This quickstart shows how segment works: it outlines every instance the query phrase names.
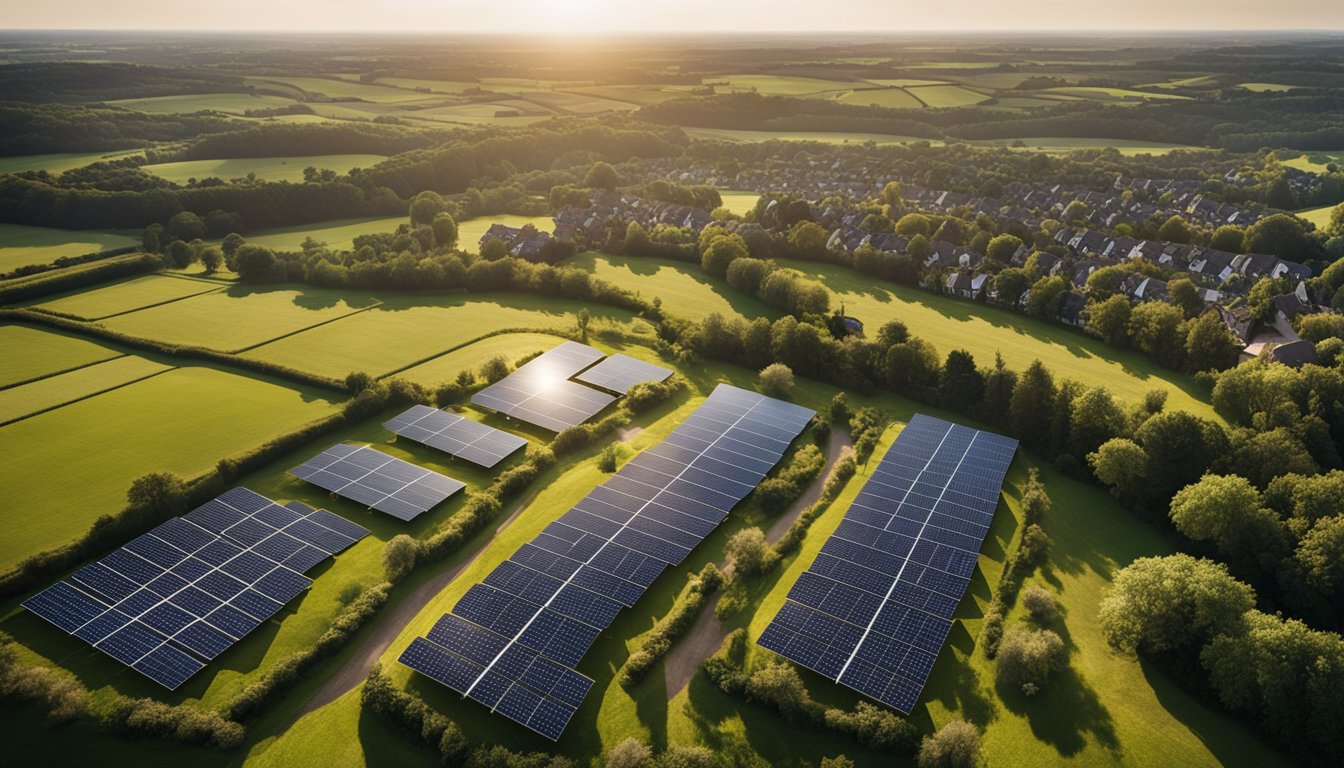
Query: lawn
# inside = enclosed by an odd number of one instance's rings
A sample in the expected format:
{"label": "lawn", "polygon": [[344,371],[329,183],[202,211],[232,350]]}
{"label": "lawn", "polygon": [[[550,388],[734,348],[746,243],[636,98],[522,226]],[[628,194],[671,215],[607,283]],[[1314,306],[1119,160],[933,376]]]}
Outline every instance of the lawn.
{"label": "lawn", "polygon": [[113,159],[142,154],[142,150],[123,150],[110,152],[66,153],[23,155],[0,157],[0,173],[15,173],[44,170],[53,174],[57,174],[104,160]]}
{"label": "lawn", "polygon": [[908,89],[909,94],[926,105],[933,108],[971,106],[986,100],[988,96],[957,85],[933,85],[916,87]]}
{"label": "lawn", "polygon": [[876,106],[888,108],[911,109],[918,109],[924,106],[922,102],[909,94],[906,90],[899,88],[883,88],[851,91],[838,97],[840,102],[869,106]]}
{"label": "lawn", "polygon": [[138,245],[140,241],[139,237],[124,233],[109,231],[79,231],[11,224],[0,224],[0,274],[5,274],[24,266],[50,264],[63,257],[72,257]]}
{"label": "lawn", "polygon": [[712,140],[734,142],[756,142],[776,140],[789,141],[810,141],[831,144],[837,144],[873,142],[877,144],[902,144],[920,141],[928,141],[934,144],[942,143],[937,141],[915,137],[869,133],[810,131],[766,131],[735,129],[701,128],[683,128],[684,132],[693,139]]}
{"label": "lawn", "polygon": [[730,191],[721,191],[720,195],[723,207],[735,214],[744,215],[753,209],[761,195],[754,192]]}
{"label": "lawn", "polygon": [[8,511],[5,536],[0,539],[0,569],[8,569],[22,558],[66,543],[82,535],[97,517],[121,510],[130,481],[148,472],[167,471],[189,478],[208,470],[223,458],[255,447],[271,437],[330,413],[333,404],[324,393],[280,384],[257,377],[245,377],[204,366],[190,365],[0,428],[0,454],[7,456],[0,471],[0,494]]}
{"label": "lawn", "polygon": [[259,230],[246,236],[248,242],[277,250],[299,250],[305,239],[310,238],[336,249],[348,249],[352,247],[354,238],[362,235],[394,232],[399,225],[408,221],[405,216],[334,220],[320,223]]}
{"label": "lawn", "polygon": [[588,252],[576,256],[569,263],[593,273],[597,277],[619,285],[646,298],[658,297],[668,312],[679,317],[694,319],[713,313],[742,316],[747,319],[759,316],[774,318],[780,314],[755,297],[733,289],[723,280],[705,275],[696,267],[670,260],[620,256]]}
{"label": "lawn", "polygon": [[294,100],[272,95],[237,93],[214,93],[210,94],[192,94],[106,101],[107,105],[145,113],[183,114],[201,111],[212,111],[240,115],[249,110],[270,109],[294,104]]}
{"label": "lawn", "polygon": [[1323,228],[1329,225],[1332,214],[1337,205],[1330,205],[1317,208],[1304,210],[1296,212],[1295,215],[1313,224],[1319,229]]}
{"label": "lawn", "polygon": [[[453,293],[444,295],[390,296],[376,307],[247,351],[246,356],[340,379],[355,370],[381,376],[438,355],[490,333],[508,329],[574,329],[576,314],[587,305],[583,302],[522,294]],[[624,311],[593,305],[594,327],[606,322],[627,323],[632,315]]]}
{"label": "lawn", "polygon": [[386,159],[386,155],[368,154],[337,154],[332,155],[225,159],[184,161],[141,166],[142,170],[177,183],[184,183],[191,179],[220,178],[225,180],[246,177],[252,174],[263,181],[281,181],[300,182],[304,180],[304,169],[310,167],[333,170],[343,174],[354,168],[368,168]]}
{"label": "lawn", "polygon": [[541,333],[525,332],[497,334],[471,343],[400,372],[396,376],[422,385],[432,390],[440,385],[454,380],[461,370],[477,371],[484,362],[498,355],[502,355],[511,362],[530,354],[547,350],[557,345],[562,339],[554,335]]}
{"label": "lawn", "polygon": [[4,350],[4,365],[0,367],[0,387],[7,387],[120,356],[122,352],[104,343],[91,341],[63,332],[20,325],[0,325],[0,349]]}
{"label": "lawn", "polygon": [[21,385],[0,390],[0,424],[8,422],[124,385],[170,370],[170,366],[136,356],[128,355],[97,363]]}
{"label": "lawn", "polygon": [[220,284],[189,278],[157,274],[132,278],[94,288],[83,288],[54,298],[44,299],[32,305],[44,310],[90,320],[94,320],[220,290]]}
{"label": "lawn", "polygon": [[270,287],[255,289],[242,286],[234,287],[140,310],[103,320],[101,324],[113,330],[135,336],[173,344],[204,347],[225,351],[243,350],[374,305],[376,301],[366,294],[308,287]]}

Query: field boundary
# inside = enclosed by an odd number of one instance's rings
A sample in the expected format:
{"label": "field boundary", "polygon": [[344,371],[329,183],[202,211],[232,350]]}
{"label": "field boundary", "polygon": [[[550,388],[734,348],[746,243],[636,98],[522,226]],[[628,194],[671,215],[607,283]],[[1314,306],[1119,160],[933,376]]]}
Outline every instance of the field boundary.
{"label": "field boundary", "polygon": [[73,372],[91,366],[131,356],[131,353],[120,353],[111,357],[92,361],[60,370],[40,375],[26,380],[20,381],[5,385],[0,385],[0,391],[26,385],[64,374]]}
{"label": "field boundary", "polygon": [[[70,313],[51,310],[38,306],[31,306],[27,308],[55,316],[85,322],[97,322],[149,309],[224,290],[225,286],[218,286],[195,293],[177,297],[101,316],[89,318]],[[170,275],[162,275],[166,277],[175,277]]]}
{"label": "field boundary", "polygon": [[366,307],[355,309],[348,313],[313,324],[252,345],[228,351],[227,354],[239,355],[282,340],[359,314],[383,306],[383,302],[376,299],[376,303]]}
{"label": "field boundary", "polygon": [[385,374],[378,375],[376,378],[380,380],[389,378],[457,351],[495,336],[519,333],[535,333],[556,336],[562,338],[571,338],[558,328],[539,328],[515,327],[496,330],[458,344],[452,347],[395,369]]}
{"label": "field boundary", "polygon": [[[174,371],[180,370],[181,366],[169,366],[163,370],[157,371],[92,392],[74,398],[60,403],[45,407],[18,417],[6,420],[0,422],[0,428],[16,423],[95,397]],[[131,356],[123,355],[118,357],[98,362],[100,363]]]}

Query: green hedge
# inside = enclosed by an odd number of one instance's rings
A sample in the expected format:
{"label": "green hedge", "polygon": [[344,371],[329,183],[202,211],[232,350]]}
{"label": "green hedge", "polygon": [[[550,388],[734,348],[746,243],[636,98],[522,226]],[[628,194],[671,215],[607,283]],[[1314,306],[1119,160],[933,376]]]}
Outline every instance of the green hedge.
{"label": "green hedge", "polygon": [[694,578],[686,598],[677,602],[669,612],[644,639],[639,647],[628,658],[620,673],[619,680],[622,686],[629,687],[640,681],[647,673],[671,648],[673,643],[691,626],[710,596],[723,585],[725,577],[714,563],[708,563]]}
{"label": "green hedge", "polygon": [[83,287],[120,278],[157,271],[163,267],[162,259],[154,254],[138,253],[127,256],[115,256],[88,266],[80,265],[17,278],[0,283],[0,304],[9,304],[73,290]]}

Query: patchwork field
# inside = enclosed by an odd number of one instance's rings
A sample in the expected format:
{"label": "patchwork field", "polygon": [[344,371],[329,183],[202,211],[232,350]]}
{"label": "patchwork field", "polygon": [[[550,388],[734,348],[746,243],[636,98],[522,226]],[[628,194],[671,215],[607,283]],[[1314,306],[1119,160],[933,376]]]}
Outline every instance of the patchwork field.
{"label": "patchwork field", "polygon": [[288,106],[294,101],[279,96],[241,93],[218,93],[214,94],[195,94],[116,100],[105,102],[111,106],[148,113],[183,114],[201,111],[213,111],[241,115],[246,111]]}
{"label": "patchwork field", "polygon": [[[434,296],[395,296],[386,298],[379,306],[247,351],[246,356],[340,379],[357,370],[380,376],[419,362],[490,333],[506,329],[569,329],[575,327],[576,313],[585,306],[582,302],[515,294],[470,294]],[[625,323],[632,317],[629,313],[593,305],[594,325],[605,321]]]}
{"label": "patchwork field", "polygon": [[152,274],[105,285],[92,290],[82,290],[39,301],[34,306],[44,310],[90,320],[98,319],[218,290],[221,286],[205,281],[159,274]]}
{"label": "patchwork field", "polygon": [[4,350],[4,365],[0,367],[0,387],[5,387],[117,357],[122,353],[109,345],[84,339],[67,333],[19,325],[0,325],[0,349]]}
{"label": "patchwork field", "polygon": [[424,89],[432,92],[454,94],[474,89],[481,88],[480,82],[474,81],[452,81],[389,77],[378,77],[373,84],[413,90]]}
{"label": "patchwork field", "polygon": [[177,183],[184,183],[191,179],[220,178],[225,180],[246,177],[252,174],[265,181],[303,182],[305,168],[328,169],[343,173],[357,167],[366,168],[385,160],[386,155],[366,154],[338,154],[334,155],[199,160],[157,164],[142,166],[142,170]]}
{"label": "patchwork field", "polygon": [[104,160],[113,159],[142,154],[142,150],[125,150],[117,152],[66,153],[9,156],[0,157],[0,173],[18,173],[26,171],[45,171],[58,175],[62,172]]}
{"label": "patchwork field", "polygon": [[573,114],[595,114],[604,112],[632,110],[640,106],[634,102],[616,100],[586,93],[562,91],[545,91],[525,93],[523,99],[554,111]]}
{"label": "patchwork field", "polygon": [[1237,87],[1258,93],[1275,92],[1284,92],[1292,90],[1300,86],[1271,83],[1251,82],[1245,83],[1238,83]]}
{"label": "patchwork field", "polygon": [[344,80],[313,77],[277,77],[261,79],[250,79],[256,85],[277,83],[294,87],[311,96],[324,96],[335,99],[356,99],[377,103],[391,103],[421,101],[431,98],[428,94],[397,88],[393,88]]}
{"label": "patchwork field", "polygon": [[128,355],[97,363],[21,385],[0,390],[0,424],[5,423],[121,386],[170,370],[170,366],[132,355]]}
{"label": "patchwork field", "polygon": [[926,105],[933,108],[971,106],[987,100],[987,96],[964,87],[955,85],[933,85],[908,88],[908,93]]}
{"label": "patchwork field", "polygon": [[234,455],[328,413],[334,404],[324,394],[200,366],[184,367],[11,424],[0,428],[0,454],[7,456],[0,468],[0,495],[10,510],[25,510],[25,514],[6,516],[7,535],[0,538],[0,568],[9,568],[25,556],[59,546],[83,534],[98,516],[119,511],[131,480],[149,471],[167,471],[189,478],[214,466],[220,458]]}
{"label": "patchwork field", "polygon": [[1185,100],[1191,98],[1183,95],[1168,93],[1154,93],[1118,88],[1071,86],[1065,87],[1044,89],[1041,93],[1058,94],[1102,101],[1150,100]]}
{"label": "patchwork field", "polygon": [[851,91],[839,96],[838,100],[847,103],[869,106],[876,106],[888,108],[911,109],[923,108],[924,104],[905,90],[900,88],[885,88]]}
{"label": "patchwork field", "polygon": [[138,245],[140,241],[139,237],[126,233],[108,231],[79,231],[9,224],[0,224],[0,274],[5,274],[24,266],[51,264],[60,258],[79,256]]}
{"label": "patchwork field", "polygon": [[844,90],[853,84],[846,81],[775,75],[743,75],[708,76],[703,79],[705,85],[714,85],[718,92],[749,91],[771,95],[803,95],[831,91]]}
{"label": "patchwork field", "polygon": [[392,232],[408,220],[403,216],[336,220],[315,225],[301,225],[260,230],[247,236],[247,242],[278,250],[298,250],[306,238],[310,237],[316,241],[325,243],[333,248],[348,249],[352,246],[354,238],[361,235]]}

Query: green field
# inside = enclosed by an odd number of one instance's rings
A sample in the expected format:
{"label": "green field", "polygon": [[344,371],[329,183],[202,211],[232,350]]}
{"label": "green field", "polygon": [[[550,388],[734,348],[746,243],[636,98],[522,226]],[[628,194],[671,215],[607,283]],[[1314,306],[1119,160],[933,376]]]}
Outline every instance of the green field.
{"label": "green field", "polygon": [[85,289],[38,301],[34,306],[44,310],[90,320],[102,318],[218,290],[222,286],[201,280],[158,274],[153,274],[104,285],[91,290]]}
{"label": "green field", "polygon": [[1320,230],[1330,224],[1332,214],[1337,205],[1330,205],[1317,208],[1297,211],[1295,215],[1313,224]]}
{"label": "green field", "polygon": [[854,90],[839,96],[838,100],[842,102],[870,106],[904,109],[916,109],[921,108],[925,105],[905,90],[900,88],[884,88],[880,89]]}
{"label": "green field", "polygon": [[758,316],[773,318],[780,314],[756,298],[733,289],[723,280],[710,277],[681,262],[641,257],[628,257],[588,252],[574,257],[570,263],[649,299],[657,297],[669,313],[686,318],[700,318],[712,313],[741,316],[748,319]]}
{"label": "green field", "polygon": [[810,141],[831,144],[837,144],[873,142],[877,144],[902,144],[920,141],[928,141],[933,144],[941,144],[939,141],[906,136],[866,133],[811,131],[764,131],[737,129],[698,128],[683,128],[684,132],[690,137],[697,139],[737,142],[756,142],[776,140],[789,141]]}
{"label": "green field", "polygon": [[0,538],[0,568],[8,569],[23,557],[61,545],[82,535],[97,517],[121,510],[130,481],[150,471],[169,471],[188,478],[212,468],[220,459],[250,449],[270,438],[331,412],[332,403],[325,394],[229,373],[202,365],[181,368],[0,428],[0,451],[7,459],[0,467],[0,495],[9,510],[25,510],[23,515],[8,515],[6,536]]}
{"label": "green field", "polygon": [[539,333],[526,332],[499,334],[485,338],[400,372],[396,376],[422,385],[431,389],[454,380],[461,370],[477,371],[484,362],[498,355],[502,355],[510,361],[515,361],[525,356],[554,347],[562,339],[554,335]]}
{"label": "green field", "polygon": [[[1330,163],[1344,164],[1344,150],[1334,150],[1326,152],[1310,152],[1287,159],[1281,159],[1280,163],[1285,166],[1296,168],[1300,170],[1316,173],[1326,173]],[[1289,153],[1281,151],[1280,156]]]}
{"label": "green field", "polygon": [[424,89],[437,93],[455,94],[481,87],[480,83],[475,81],[453,81],[390,77],[379,77],[374,81],[374,85],[380,85],[411,90]]}
{"label": "green field", "polygon": [[247,242],[278,250],[299,250],[304,240],[310,237],[335,249],[348,249],[352,246],[354,238],[361,235],[394,232],[400,224],[408,222],[405,216],[370,218],[337,220],[314,225],[301,225],[260,230],[247,236]]}
{"label": "green field", "polygon": [[1284,92],[1292,90],[1300,86],[1258,82],[1247,82],[1245,83],[1238,83],[1237,87],[1258,93],[1273,92]]}
{"label": "green field", "polygon": [[721,191],[720,195],[723,207],[735,214],[742,215],[753,209],[760,197],[759,193],[751,192],[729,191]]}
{"label": "green field", "polygon": [[21,385],[0,390],[0,423],[4,423],[139,380],[172,369],[169,366],[139,357],[128,355],[97,363]]}
{"label": "green field", "polygon": [[523,100],[536,104],[553,111],[572,114],[596,114],[605,112],[633,110],[640,105],[629,101],[616,100],[588,93],[564,91],[542,91],[523,94]]}
{"label": "green field", "polygon": [[5,365],[0,366],[0,387],[8,387],[23,381],[28,381],[116,357],[122,353],[104,343],[86,340],[72,334],[29,327],[25,325],[0,325],[0,349],[4,350]]}
{"label": "green field", "polygon": [[866,82],[890,88],[901,88],[913,86],[944,85],[950,84],[945,80],[920,79],[912,78],[898,78],[896,79],[867,79]]}
{"label": "green field", "polygon": [[46,171],[53,174],[57,174],[104,160],[113,159],[142,154],[142,150],[124,150],[111,152],[65,153],[9,156],[0,158],[0,173],[18,173],[26,171]]}
{"label": "green field", "polygon": [[777,75],[735,75],[707,76],[702,79],[705,84],[713,84],[718,92],[749,91],[770,95],[804,95],[832,91],[845,90],[853,85],[851,81],[829,80],[814,78]]}
{"label": "green field", "polygon": [[174,344],[205,347],[222,351],[235,351],[254,346],[354,312],[377,303],[370,296],[309,287],[272,287],[257,289],[236,286],[223,291],[209,293],[105,319],[101,324],[113,330],[134,336]]}
{"label": "green field", "polygon": [[343,80],[312,77],[277,77],[262,79],[249,79],[257,85],[278,83],[299,89],[310,96],[322,95],[334,99],[355,99],[375,103],[396,103],[422,101],[435,99],[432,95],[409,90]]}
{"label": "green field", "polygon": [[5,274],[24,266],[50,264],[63,257],[73,257],[133,246],[140,244],[139,237],[124,233],[108,231],[88,231],[68,230],[12,224],[0,224],[0,274]]}
{"label": "green field", "polygon": [[[576,313],[585,306],[582,302],[518,294],[453,294],[437,296],[390,296],[374,308],[250,350],[245,356],[339,379],[356,370],[380,376],[424,360],[486,335],[506,329],[574,329]],[[632,316],[627,312],[593,305],[594,327],[604,322],[627,323]]]}
{"label": "green field", "polygon": [[293,101],[279,96],[241,93],[218,93],[214,94],[194,94],[105,101],[109,105],[140,112],[170,114],[183,114],[201,111],[214,111],[230,114],[240,115],[249,110],[269,109],[293,105]]}
{"label": "green field", "polygon": [[330,169],[342,174],[353,168],[368,168],[386,159],[385,155],[367,154],[338,154],[334,155],[251,158],[183,161],[142,166],[142,170],[177,183],[184,183],[191,179],[220,178],[226,180],[254,175],[263,181],[282,181],[303,182],[305,168]]}
{"label": "green field", "polygon": [[1069,86],[1044,89],[1039,93],[1048,94],[1057,94],[1101,101],[1156,100],[1185,100],[1191,97],[1169,93],[1154,93],[1118,88]]}
{"label": "green field", "polygon": [[933,85],[908,88],[907,92],[912,96],[928,106],[936,108],[971,106],[986,100],[988,96],[958,85]]}

